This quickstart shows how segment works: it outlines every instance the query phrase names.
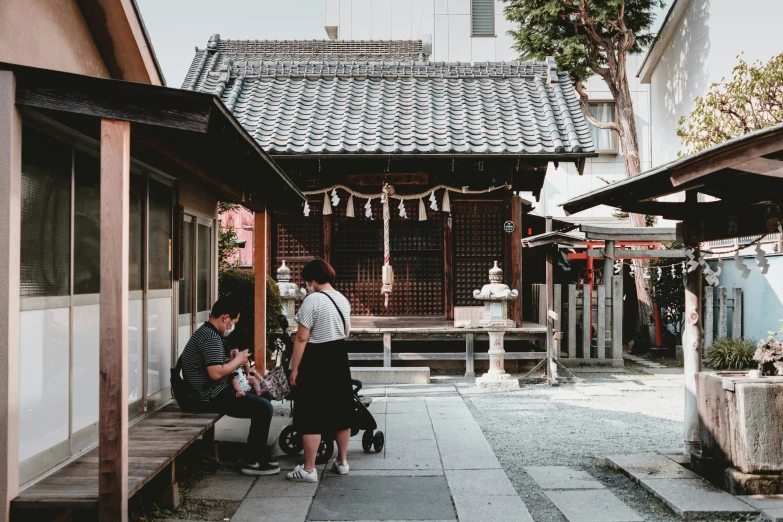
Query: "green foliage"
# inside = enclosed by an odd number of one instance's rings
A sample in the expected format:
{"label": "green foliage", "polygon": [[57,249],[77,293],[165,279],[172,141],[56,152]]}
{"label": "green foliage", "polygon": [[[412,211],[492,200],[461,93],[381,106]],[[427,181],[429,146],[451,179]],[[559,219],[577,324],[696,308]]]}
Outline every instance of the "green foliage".
{"label": "green foliage", "polygon": [[[234,297],[240,301],[242,310],[240,320],[237,324],[235,331],[226,339],[227,343],[231,348],[252,349],[254,345],[254,322],[255,314],[254,273],[250,270],[235,268],[221,271],[219,275],[219,297]],[[282,312],[282,302],[276,282],[271,277],[266,276],[267,304],[266,317],[267,323],[267,347],[271,347],[272,337],[280,328],[279,317]],[[267,351],[271,354],[271,349]]]}
{"label": "green foliage", "polygon": [[731,79],[712,84],[708,93],[703,97],[696,98],[694,108],[688,117],[681,117],[675,133],[680,137],[685,150],[680,156],[691,154],[738,136],[779,123],[783,122],[783,54],[779,54],[765,64],[758,62],[750,65],[740,58],[738,65],[734,67]]}
{"label": "green foliage", "polygon": [[652,42],[654,35],[648,31],[654,19],[653,10],[664,5],[662,0],[503,0],[508,4],[505,9],[506,19],[518,23],[518,29],[507,33],[515,39],[515,49],[525,58],[543,59],[548,56],[554,56],[560,69],[569,71],[574,82],[581,83],[594,74],[601,74],[602,69],[615,63],[617,55],[629,52],[637,53]]}
{"label": "green foliage", "polygon": [[[647,214],[645,217],[645,227],[652,227],[656,226],[658,220],[658,216],[654,215]],[[612,216],[618,219],[628,219],[630,214],[621,210],[617,209],[613,211]]]}
{"label": "green foliage", "polygon": [[[682,329],[683,316],[685,307],[684,298],[684,283],[680,269],[676,266],[675,271],[676,276],[672,279],[671,268],[663,269],[662,278],[651,277],[653,288],[653,303],[659,305],[662,321],[674,328],[675,335],[678,339]],[[669,265],[685,260],[681,259],[664,258],[650,261],[652,275],[657,275],[656,266]],[[662,245],[667,249],[682,249],[683,245],[673,242],[666,242]]]}
{"label": "green foliage", "polygon": [[742,338],[738,339],[720,338],[714,340],[710,348],[705,352],[704,359],[706,365],[715,370],[744,369],[751,368],[756,365],[754,358],[756,347],[755,341]]}

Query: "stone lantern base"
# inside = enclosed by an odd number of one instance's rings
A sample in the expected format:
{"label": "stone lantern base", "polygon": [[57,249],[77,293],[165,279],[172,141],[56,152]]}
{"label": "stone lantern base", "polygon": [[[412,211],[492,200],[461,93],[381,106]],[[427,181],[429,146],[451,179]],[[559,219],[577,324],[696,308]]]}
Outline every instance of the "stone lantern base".
{"label": "stone lantern base", "polygon": [[519,380],[506,373],[504,367],[504,361],[505,353],[503,339],[507,325],[503,324],[495,324],[498,322],[488,322],[482,321],[482,326],[489,328],[490,348],[488,352],[489,358],[489,371],[482,376],[476,379],[477,388],[508,389],[519,389]]}
{"label": "stone lantern base", "polygon": [[483,376],[476,378],[476,384],[479,389],[520,389],[519,380],[506,373],[502,374],[495,374],[486,373]]}

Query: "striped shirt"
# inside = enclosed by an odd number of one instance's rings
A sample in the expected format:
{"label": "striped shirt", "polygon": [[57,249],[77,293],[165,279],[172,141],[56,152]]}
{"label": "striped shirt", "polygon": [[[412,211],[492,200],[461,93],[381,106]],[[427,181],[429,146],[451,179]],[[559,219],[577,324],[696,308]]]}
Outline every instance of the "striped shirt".
{"label": "striped shirt", "polygon": [[[350,315],[351,309],[349,301],[339,292],[331,290],[329,291],[312,293],[305,298],[296,317],[298,324],[311,330],[310,331],[309,343],[318,344],[344,339],[350,330]],[[335,305],[339,307],[345,319],[345,327]],[[329,297],[319,294],[328,293]],[[330,296],[334,301],[334,305],[329,298]]]}
{"label": "striped shirt", "polygon": [[205,322],[192,336],[186,345],[182,353],[182,371],[184,380],[195,390],[200,391],[201,401],[208,401],[214,398],[229,385],[232,378],[231,374],[217,381],[211,379],[207,370],[207,366],[221,365],[227,362],[222,336],[211,323]]}

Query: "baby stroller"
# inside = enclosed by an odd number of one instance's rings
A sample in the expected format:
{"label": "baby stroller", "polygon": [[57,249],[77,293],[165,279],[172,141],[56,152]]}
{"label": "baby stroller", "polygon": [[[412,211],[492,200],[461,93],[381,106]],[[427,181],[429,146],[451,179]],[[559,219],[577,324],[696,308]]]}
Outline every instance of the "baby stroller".
{"label": "baby stroller", "polygon": [[[377,423],[368,408],[373,398],[359,395],[362,385],[361,381],[352,379],[354,406],[354,412],[352,417],[351,436],[355,436],[363,429],[362,446],[365,452],[369,452],[373,450],[377,453],[383,450],[385,443],[385,438],[382,431],[376,431]],[[280,322],[283,333],[278,334],[274,342],[277,355],[277,365],[284,368],[286,375],[290,375],[290,363],[293,352],[293,341],[285,332],[288,327],[288,322],[285,316],[280,316]],[[279,445],[282,451],[288,455],[295,455],[303,452],[303,444],[301,435],[295,429],[292,424],[283,429],[279,438]],[[334,455],[335,434],[323,434],[320,446],[316,456],[316,462],[320,464],[327,462]],[[292,402],[291,417],[295,408],[296,390],[292,389],[286,399]]]}

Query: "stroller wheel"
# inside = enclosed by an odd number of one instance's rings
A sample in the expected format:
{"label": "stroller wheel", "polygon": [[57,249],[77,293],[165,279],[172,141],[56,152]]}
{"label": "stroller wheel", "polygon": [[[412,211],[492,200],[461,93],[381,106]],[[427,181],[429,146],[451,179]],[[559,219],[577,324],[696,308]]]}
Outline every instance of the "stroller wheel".
{"label": "stroller wheel", "polygon": [[375,452],[378,453],[382,451],[384,447],[385,441],[385,437],[383,432],[379,431],[374,434],[373,440],[373,444]]}
{"label": "stroller wheel", "polygon": [[322,438],[316,457],[316,463],[321,464],[325,463],[331,458],[334,453],[334,441]]}
{"label": "stroller wheel", "polygon": [[362,440],[362,446],[365,452],[368,453],[370,452],[373,444],[373,430],[366,430],[363,435]]}
{"label": "stroller wheel", "polygon": [[303,444],[301,436],[292,426],[286,426],[282,431],[279,438],[279,445],[281,450],[288,455],[292,456],[300,453],[303,449]]}

